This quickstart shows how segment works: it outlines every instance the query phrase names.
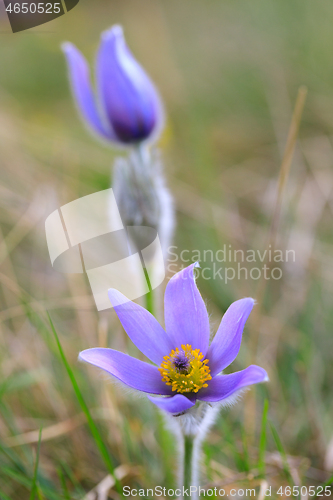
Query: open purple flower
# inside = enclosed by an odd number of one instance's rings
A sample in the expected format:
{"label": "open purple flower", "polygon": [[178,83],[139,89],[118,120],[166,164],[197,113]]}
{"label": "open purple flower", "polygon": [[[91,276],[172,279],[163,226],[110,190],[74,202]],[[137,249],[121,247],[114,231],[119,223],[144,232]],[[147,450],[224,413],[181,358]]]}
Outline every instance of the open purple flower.
{"label": "open purple flower", "polygon": [[104,139],[111,141],[119,146],[128,146],[144,141],[152,142],[160,133],[164,122],[162,105],[158,92],[149,77],[130,52],[125,42],[121,26],[115,26],[102,34],[101,42],[97,56],[96,67],[97,99],[95,97],[91,85],[89,68],[85,59],[78,49],[71,43],[64,43],[63,48],[67,59],[72,90],[78,107],[84,119],[91,129]]}
{"label": "open purple flower", "polygon": [[239,352],[244,325],[254,305],[254,300],[249,297],[233,302],[225,314],[213,340],[209,346],[209,321],[206,307],[195,283],[194,268],[198,264],[192,264],[172,277],[167,286],[165,296],[165,330],[149,312],[135,303],[128,301],[121,293],[114,289],[109,289],[109,297],[127,334],[144,355],[152,361],[154,365],[146,363],[114,350],[106,348],[91,348],[80,353],[79,358],[106,371],[131,388],[150,394],[148,398],[160,408],[172,414],[181,414],[193,407],[197,400],[209,403],[219,402],[233,397],[246,386],[269,380],[266,371],[258,366],[252,365],[241,371],[226,375],[220,373],[231,364]]}

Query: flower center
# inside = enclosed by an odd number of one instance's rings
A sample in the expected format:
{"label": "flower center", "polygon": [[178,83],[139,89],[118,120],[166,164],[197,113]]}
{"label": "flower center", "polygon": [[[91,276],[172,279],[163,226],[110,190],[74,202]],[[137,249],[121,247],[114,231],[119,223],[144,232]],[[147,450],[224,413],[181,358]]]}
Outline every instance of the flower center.
{"label": "flower center", "polygon": [[166,385],[172,386],[172,391],[176,391],[180,393],[193,392],[197,392],[204,387],[208,387],[207,381],[212,379],[209,368],[207,364],[209,360],[206,359],[202,361],[204,356],[199,349],[193,350],[191,345],[181,345],[181,350],[178,349],[172,350],[169,356],[165,356],[163,361],[159,370]]}

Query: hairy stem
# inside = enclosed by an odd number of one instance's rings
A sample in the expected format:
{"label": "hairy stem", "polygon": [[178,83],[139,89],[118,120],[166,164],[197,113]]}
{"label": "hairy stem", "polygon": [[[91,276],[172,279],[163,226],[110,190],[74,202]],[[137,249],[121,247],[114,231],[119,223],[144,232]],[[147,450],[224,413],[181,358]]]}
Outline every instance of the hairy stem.
{"label": "hairy stem", "polygon": [[[183,476],[183,486],[185,491],[188,490],[188,494],[192,498],[198,498],[197,493],[192,491],[191,490],[191,486],[196,486],[193,482],[194,463],[195,455],[194,451],[195,445],[195,437],[191,435],[184,435],[184,453]],[[184,498],[187,498],[187,495],[185,493]]]}
{"label": "hairy stem", "polygon": [[192,464],[193,454],[194,440],[192,436],[184,436],[184,487],[188,489],[191,485],[192,475]]}

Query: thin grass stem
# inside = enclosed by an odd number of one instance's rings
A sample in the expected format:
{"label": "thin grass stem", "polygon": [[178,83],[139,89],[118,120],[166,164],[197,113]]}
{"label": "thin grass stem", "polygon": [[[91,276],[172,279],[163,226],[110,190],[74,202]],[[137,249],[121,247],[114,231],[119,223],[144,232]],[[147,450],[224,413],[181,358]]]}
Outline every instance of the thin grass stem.
{"label": "thin grass stem", "polygon": [[36,492],[39,497],[37,489],[38,488],[37,483],[38,467],[39,463],[40,449],[41,444],[42,428],[40,428],[39,435],[38,443],[37,447],[36,460],[35,464],[33,480],[32,484],[31,493],[29,499],[30,500],[35,500],[36,494]]}
{"label": "thin grass stem", "polygon": [[[287,184],[300,126],[303,111],[307,93],[307,88],[303,86],[299,88],[293,113],[289,129],[286,146],[281,165],[278,181],[278,187],[276,201],[274,211],[272,217],[267,240],[266,251],[270,248],[273,253],[275,247],[279,224],[284,192]],[[262,278],[259,282],[256,297],[258,304],[254,311],[252,318],[252,332],[249,351],[251,360],[249,362],[255,362],[257,355],[257,349],[260,333],[260,321],[262,304],[267,284],[267,280]],[[270,263],[268,258],[269,252],[266,252],[265,264],[269,269]]]}
{"label": "thin grass stem", "polygon": [[263,412],[262,417],[262,422],[260,439],[259,450],[259,455],[258,466],[259,472],[262,478],[266,477],[265,476],[265,455],[266,449],[267,433],[266,429],[267,425],[267,418],[269,406],[269,405],[267,398],[264,402]]}
{"label": "thin grass stem", "polygon": [[47,313],[52,331],[54,335],[59,351],[61,359],[65,367],[72,384],[74,390],[80,405],[87,419],[88,424],[93,437],[101,455],[107,467],[115,482],[116,487],[119,494],[123,497],[121,486],[119,481],[115,473],[115,469],[110,456],[107,449],[94,421],[91,416],[89,409],[82,395],[73,372],[66,358],[60,342],[59,338],[52,321],[50,316],[48,312]]}

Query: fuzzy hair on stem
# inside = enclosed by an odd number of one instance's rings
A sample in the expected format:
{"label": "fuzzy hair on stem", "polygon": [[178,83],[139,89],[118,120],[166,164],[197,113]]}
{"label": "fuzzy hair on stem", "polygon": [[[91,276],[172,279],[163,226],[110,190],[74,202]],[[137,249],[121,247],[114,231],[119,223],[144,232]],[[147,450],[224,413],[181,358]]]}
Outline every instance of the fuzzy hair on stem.
{"label": "fuzzy hair on stem", "polygon": [[[170,192],[166,186],[160,154],[157,150],[150,151],[147,147],[141,145],[134,149],[128,158],[120,157],[116,158],[114,165],[113,180],[113,189],[120,213],[124,226],[147,226],[156,230],[160,240],[164,257],[166,258],[168,250],[174,230],[175,222],[173,201]],[[134,241],[135,245],[140,247],[142,241]]]}

